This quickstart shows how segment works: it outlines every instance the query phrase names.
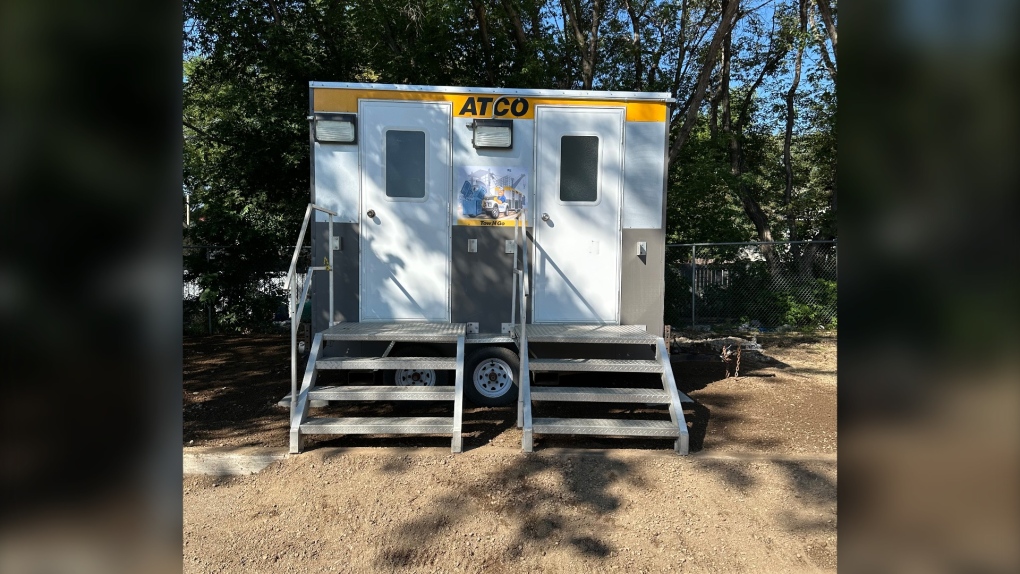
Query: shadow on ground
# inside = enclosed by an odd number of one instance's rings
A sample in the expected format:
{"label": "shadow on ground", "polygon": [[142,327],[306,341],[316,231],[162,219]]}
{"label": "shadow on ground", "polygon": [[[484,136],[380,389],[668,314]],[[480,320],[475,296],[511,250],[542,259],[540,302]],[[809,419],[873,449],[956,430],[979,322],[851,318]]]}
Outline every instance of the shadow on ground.
{"label": "shadow on ground", "polygon": [[[434,551],[422,537],[423,532],[434,538],[453,537],[458,527],[470,517],[480,512],[493,514],[496,522],[513,527],[511,538],[505,545],[501,555],[487,556],[482,563],[472,564],[483,571],[520,558],[524,551],[532,554],[551,549],[558,544],[566,544],[578,554],[587,557],[606,558],[615,550],[611,543],[598,535],[598,523],[620,508],[621,500],[608,492],[611,486],[622,481],[635,488],[647,487],[642,478],[636,475],[629,464],[600,452],[580,457],[571,457],[566,463],[539,457],[515,459],[495,470],[477,477],[462,476],[459,491],[445,494],[411,520],[399,526],[387,535],[377,560],[378,566],[385,569],[422,567],[435,563]],[[563,511],[573,506],[590,520],[579,521],[575,515],[569,515]],[[394,473],[407,470],[398,466],[389,467]]]}

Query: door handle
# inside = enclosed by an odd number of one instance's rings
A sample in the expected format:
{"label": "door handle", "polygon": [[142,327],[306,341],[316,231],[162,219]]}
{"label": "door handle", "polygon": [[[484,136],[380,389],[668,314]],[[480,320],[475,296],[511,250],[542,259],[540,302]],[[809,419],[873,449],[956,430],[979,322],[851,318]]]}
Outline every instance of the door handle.
{"label": "door handle", "polygon": [[366,214],[370,219],[373,218],[375,218],[376,214],[375,210],[369,209]]}
{"label": "door handle", "polygon": [[550,217],[548,214],[549,213],[543,213],[541,217],[542,221],[549,221]]}

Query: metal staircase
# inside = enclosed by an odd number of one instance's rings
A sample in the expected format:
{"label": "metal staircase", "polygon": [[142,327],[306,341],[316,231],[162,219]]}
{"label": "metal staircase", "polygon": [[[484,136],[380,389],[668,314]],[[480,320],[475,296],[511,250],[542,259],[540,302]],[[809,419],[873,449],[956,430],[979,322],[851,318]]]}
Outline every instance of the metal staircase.
{"label": "metal staircase", "polygon": [[[664,339],[648,334],[642,326],[619,325],[540,324],[527,326],[525,330],[516,325],[515,334],[528,344],[543,343],[547,349],[555,349],[560,344],[571,343],[595,346],[604,345],[651,345],[655,351],[655,359],[532,358],[522,362],[521,375],[522,388],[518,422],[523,431],[523,451],[532,452],[534,434],[600,435],[609,436],[675,438],[674,449],[682,455],[689,452],[689,436],[681,402],[692,400],[677,390],[673,376]],[[607,403],[667,404],[671,421],[533,417],[534,404],[548,402]],[[531,387],[531,372],[584,372],[659,373],[662,389],[587,387]]]}
{"label": "metal staircase", "polygon": [[[300,251],[314,210],[327,214],[329,223],[328,237],[333,237],[333,218],[337,213],[310,203],[307,208],[287,278],[287,287],[290,293],[291,335],[290,453],[298,453],[302,450],[304,437],[310,435],[395,434],[450,434],[452,438],[451,451],[462,452],[463,380],[466,326],[462,324],[415,322],[391,323],[334,323],[333,252],[331,248],[325,266],[310,266],[299,290],[296,280],[296,270]],[[308,411],[312,399],[334,402],[392,401],[453,401],[453,417],[310,417]],[[454,386],[432,386],[416,377],[401,384],[382,386],[315,386],[320,370],[349,370],[455,370]],[[305,305],[315,271],[327,271],[329,275],[329,327],[314,337],[301,384],[298,390],[297,333],[299,319]],[[389,341],[389,345],[380,357],[323,357],[324,343],[330,341]],[[456,343],[456,357],[394,357],[388,355],[397,343]]]}
{"label": "metal staircase", "polygon": [[[451,451],[462,452],[463,374],[466,325],[462,324],[436,323],[337,323],[315,336],[301,386],[292,410],[290,452],[297,453],[303,448],[303,437],[310,435],[398,434],[448,434],[452,436]],[[453,401],[453,417],[352,417],[332,418],[308,416],[308,400],[333,401]],[[407,385],[367,386],[315,386],[316,378],[321,370],[379,370],[394,369],[455,370],[454,386],[422,386],[421,380],[407,381]],[[390,341],[390,345],[382,357],[353,357],[319,358],[324,341]],[[456,357],[393,357],[386,354],[397,343],[457,343]]]}
{"label": "metal staircase", "polygon": [[[517,226],[524,224],[515,222],[515,242],[523,264],[519,269],[515,258],[514,310],[511,336],[517,344],[521,361],[517,424],[523,430],[522,447],[525,452],[533,452],[534,434],[604,435],[609,436],[675,438],[674,447],[679,454],[689,454],[689,435],[681,402],[694,402],[677,389],[670,364],[668,351],[664,339],[647,333],[643,326],[633,325],[543,324],[528,324],[527,319],[527,300],[530,295],[526,228],[519,236]],[[571,418],[536,418],[532,415],[535,402],[621,403],[656,404],[667,405],[671,421]],[[587,372],[658,373],[662,384],[661,389],[586,387],[532,387],[532,372]],[[654,360],[561,357],[557,358],[531,358],[530,343],[544,344],[548,348],[571,343],[585,345],[596,354],[599,346],[610,345],[651,346],[654,350]]]}

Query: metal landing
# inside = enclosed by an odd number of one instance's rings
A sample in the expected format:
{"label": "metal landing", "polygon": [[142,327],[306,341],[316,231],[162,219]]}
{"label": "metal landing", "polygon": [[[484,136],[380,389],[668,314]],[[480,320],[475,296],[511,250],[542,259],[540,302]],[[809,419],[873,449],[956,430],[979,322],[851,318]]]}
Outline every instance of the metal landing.
{"label": "metal landing", "polygon": [[[529,343],[570,343],[615,344],[655,344],[657,337],[647,332],[643,326],[637,325],[598,325],[576,324],[528,324],[526,333]],[[519,326],[514,326],[515,336],[520,337]]]}
{"label": "metal landing", "polygon": [[334,325],[322,332],[324,341],[389,341],[435,343],[456,343],[458,338],[465,335],[466,325],[461,323],[407,322],[373,323],[359,322],[342,322]]}

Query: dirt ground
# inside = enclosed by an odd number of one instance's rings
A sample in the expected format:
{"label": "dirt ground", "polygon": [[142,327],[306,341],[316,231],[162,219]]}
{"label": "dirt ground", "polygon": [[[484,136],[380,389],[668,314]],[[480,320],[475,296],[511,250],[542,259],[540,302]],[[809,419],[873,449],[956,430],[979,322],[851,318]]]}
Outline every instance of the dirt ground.
{"label": "dirt ground", "polygon": [[[668,440],[606,439],[598,437],[536,437],[534,454],[522,454],[513,408],[465,408],[463,454],[449,454],[449,437],[340,437],[306,441],[306,451],[247,477],[184,476],[184,559],[186,572],[491,572],[830,571],[836,568],[836,336],[824,334],[758,336],[766,357],[757,361],[745,354],[739,378],[727,377],[722,363],[680,362],[673,365],[678,386],[697,402],[684,410],[691,434],[691,457],[675,456]],[[185,453],[211,447],[286,447],[288,411],[276,404],[289,390],[289,356],[285,337],[189,337],[184,348]],[[344,411],[387,412],[388,406],[370,403]],[[622,406],[608,405],[602,408],[611,415],[630,412]],[[418,406],[422,413],[449,410],[449,406]]]}

